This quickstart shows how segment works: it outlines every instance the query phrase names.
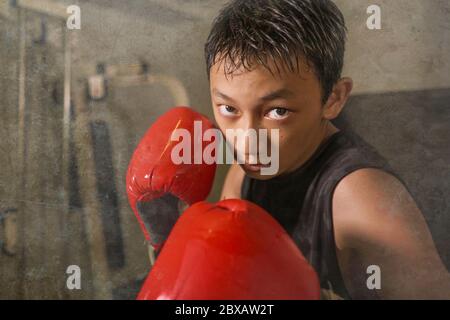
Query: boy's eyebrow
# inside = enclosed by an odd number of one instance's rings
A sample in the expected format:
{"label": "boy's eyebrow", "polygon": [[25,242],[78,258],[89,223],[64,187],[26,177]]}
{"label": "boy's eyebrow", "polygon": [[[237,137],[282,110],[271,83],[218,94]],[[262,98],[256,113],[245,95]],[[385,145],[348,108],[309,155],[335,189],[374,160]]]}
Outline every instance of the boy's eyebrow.
{"label": "boy's eyebrow", "polygon": [[283,88],[270,93],[268,95],[264,95],[266,96],[260,98],[260,100],[267,101],[269,101],[282,98],[288,98],[293,96],[294,94],[293,92],[287,89]]}
{"label": "boy's eyebrow", "polygon": [[235,101],[230,97],[214,88],[212,91],[212,93],[216,96],[225,100],[227,100],[233,103],[235,103]]}
{"label": "boy's eyebrow", "polygon": [[[265,101],[269,101],[281,98],[288,98],[293,96],[294,94],[293,92],[287,89],[283,88],[270,93],[260,98],[259,100]],[[216,89],[213,89],[212,91],[214,95],[223,99],[230,101],[234,103],[234,100],[230,97],[223,93],[222,93]]]}

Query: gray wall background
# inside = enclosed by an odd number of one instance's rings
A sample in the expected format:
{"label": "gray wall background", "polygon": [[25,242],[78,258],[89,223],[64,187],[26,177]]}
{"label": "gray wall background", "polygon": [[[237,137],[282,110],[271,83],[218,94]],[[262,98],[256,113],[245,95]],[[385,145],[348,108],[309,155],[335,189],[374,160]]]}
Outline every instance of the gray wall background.
{"label": "gray wall background", "polygon": [[[155,118],[176,102],[171,93],[162,84],[123,86],[110,82],[107,98],[100,102],[87,99],[82,109],[87,78],[93,74],[98,63],[108,66],[134,64],[145,59],[151,74],[161,74],[176,79],[184,85],[190,105],[211,117],[210,99],[203,55],[203,46],[212,20],[225,1],[213,0],[77,0],[56,0],[50,2],[62,5],[78,4],[81,8],[82,30],[70,31],[70,36],[77,39],[73,46],[74,117],[71,126],[71,152],[63,157],[62,96],[63,69],[62,26],[57,20],[40,14],[26,11],[26,146],[24,155],[19,150],[18,110],[19,44],[17,9],[9,6],[9,1],[1,0],[0,5],[0,122],[0,211],[15,207],[18,243],[15,255],[0,254],[0,298],[132,298],[149,269],[146,248],[139,229],[126,200],[124,180],[129,159],[140,138]],[[342,10],[346,18],[349,34],[344,75],[352,77],[355,82],[354,94],[338,124],[354,130],[380,151],[400,174],[421,206],[443,260],[450,267],[450,220],[449,216],[450,164],[450,67],[450,2],[442,0],[422,1],[418,0],[376,1],[382,10],[382,30],[368,30],[366,26],[366,9],[373,2],[364,0],[338,0],[337,4]],[[66,269],[69,264],[79,264],[83,273],[83,290],[71,292],[65,288]],[[220,166],[210,200],[217,199],[227,167]],[[41,22],[47,26],[46,41],[39,43]],[[63,165],[67,156],[71,165],[67,172]],[[5,227],[1,228],[2,240],[6,235]],[[69,183],[63,184],[67,175]]]}

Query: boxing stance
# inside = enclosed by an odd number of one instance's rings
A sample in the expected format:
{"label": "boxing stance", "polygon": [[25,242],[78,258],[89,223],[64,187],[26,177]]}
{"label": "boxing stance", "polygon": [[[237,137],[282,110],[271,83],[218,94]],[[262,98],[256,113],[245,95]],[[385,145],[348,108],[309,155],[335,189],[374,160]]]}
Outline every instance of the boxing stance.
{"label": "boxing stance", "polygon": [[[211,188],[215,170],[215,163],[207,164],[203,161],[175,164],[172,158],[174,149],[179,144],[173,139],[175,130],[185,129],[194,137],[194,121],[202,121],[202,131],[212,128],[212,122],[188,107],[176,107],[161,116],[149,129],[137,147],[130,162],[127,175],[127,191],[130,204],[150,245],[159,253],[158,257],[139,295],[140,299],[319,299],[320,287],[316,273],[281,226],[262,208],[243,200],[230,200],[212,204],[200,201],[206,198]],[[192,206],[179,217],[181,201]],[[192,149],[204,146],[205,142],[192,140]]]}
{"label": "boxing stance", "polygon": [[[225,133],[230,130],[278,130],[279,170],[271,175],[263,175],[263,161],[232,166],[226,179],[222,194],[223,199],[241,198],[259,205],[283,227],[318,274],[323,293],[332,298],[357,299],[424,299],[431,298],[450,299],[450,276],[439,256],[419,206],[412,197],[406,185],[385,159],[371,146],[351,131],[341,129],[335,122],[345,105],[353,88],[352,78],[342,77],[346,36],[345,20],[337,6],[331,0],[232,0],[223,9],[215,20],[205,46],[205,54],[214,116],[219,129]],[[237,154],[247,150],[235,150]]]}

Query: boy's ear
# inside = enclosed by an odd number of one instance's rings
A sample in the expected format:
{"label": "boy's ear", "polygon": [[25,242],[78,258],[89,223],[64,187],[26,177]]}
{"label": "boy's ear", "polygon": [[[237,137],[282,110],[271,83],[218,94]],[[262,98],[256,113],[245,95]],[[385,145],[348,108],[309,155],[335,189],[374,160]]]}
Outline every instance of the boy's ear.
{"label": "boy's ear", "polygon": [[332,92],[329,97],[323,109],[323,117],[328,120],[332,120],[338,117],[345,105],[345,104],[349,97],[353,87],[353,80],[348,77],[344,77],[339,80],[334,86]]}

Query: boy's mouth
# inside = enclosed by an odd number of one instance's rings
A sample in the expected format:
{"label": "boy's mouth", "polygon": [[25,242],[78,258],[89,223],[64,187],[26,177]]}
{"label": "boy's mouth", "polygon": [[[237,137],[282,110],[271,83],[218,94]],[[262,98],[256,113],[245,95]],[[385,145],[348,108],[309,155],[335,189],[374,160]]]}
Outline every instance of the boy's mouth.
{"label": "boy's mouth", "polygon": [[270,167],[270,163],[268,164],[262,164],[258,163],[256,164],[252,164],[244,163],[246,164],[242,164],[244,171],[251,172],[257,172],[261,171],[262,168],[266,168]]}

